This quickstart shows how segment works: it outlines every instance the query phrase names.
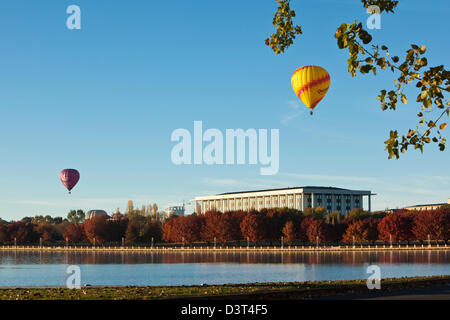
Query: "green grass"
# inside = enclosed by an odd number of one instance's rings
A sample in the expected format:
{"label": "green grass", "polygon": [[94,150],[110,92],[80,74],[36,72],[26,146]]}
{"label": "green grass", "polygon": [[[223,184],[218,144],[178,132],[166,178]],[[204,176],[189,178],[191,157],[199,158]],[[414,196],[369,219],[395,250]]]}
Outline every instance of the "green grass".
{"label": "green grass", "polygon": [[[236,295],[246,298],[257,298],[275,293],[293,295],[297,298],[305,298],[326,295],[334,295],[357,292],[361,293],[368,292],[365,279],[359,280],[341,281],[302,282],[274,283],[236,284],[194,286],[160,286],[138,287],[84,287],[80,289],[54,288],[0,288],[0,300],[137,300],[183,298],[226,298],[230,295]],[[431,277],[421,277],[386,279],[381,280],[382,290],[388,290],[410,288],[416,288],[450,283],[450,276],[435,276]]]}

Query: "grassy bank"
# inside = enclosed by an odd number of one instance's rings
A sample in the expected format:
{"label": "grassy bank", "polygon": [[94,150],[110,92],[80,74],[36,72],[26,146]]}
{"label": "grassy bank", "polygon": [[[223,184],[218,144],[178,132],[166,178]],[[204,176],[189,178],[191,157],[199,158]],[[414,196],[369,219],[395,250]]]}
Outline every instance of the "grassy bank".
{"label": "grassy bank", "polygon": [[[78,290],[74,290],[63,288],[0,288],[0,300],[136,300],[159,299],[256,299],[303,299],[350,294],[362,294],[371,292],[366,286],[366,279],[360,280],[340,281],[273,283],[239,284],[187,286],[162,286],[140,287],[84,287]],[[383,279],[381,283],[382,291],[388,291],[406,289],[413,289],[446,285],[450,285],[450,275],[445,276],[420,277],[389,279]]]}

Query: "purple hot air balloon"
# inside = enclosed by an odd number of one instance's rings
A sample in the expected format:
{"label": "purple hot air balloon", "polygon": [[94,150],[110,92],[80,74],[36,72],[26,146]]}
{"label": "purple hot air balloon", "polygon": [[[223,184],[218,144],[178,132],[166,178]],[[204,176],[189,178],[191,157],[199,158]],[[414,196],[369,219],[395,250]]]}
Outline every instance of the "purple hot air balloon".
{"label": "purple hot air balloon", "polygon": [[75,186],[78,182],[80,178],[80,175],[78,171],[74,169],[63,169],[60,174],[60,178],[65,187],[69,190],[69,194],[71,194],[71,191]]}

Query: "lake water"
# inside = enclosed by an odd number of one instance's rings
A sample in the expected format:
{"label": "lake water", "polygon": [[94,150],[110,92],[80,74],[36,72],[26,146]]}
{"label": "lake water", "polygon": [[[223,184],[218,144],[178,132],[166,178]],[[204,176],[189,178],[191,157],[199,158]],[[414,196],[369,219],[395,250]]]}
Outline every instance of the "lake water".
{"label": "lake water", "polygon": [[381,268],[381,278],[438,275],[450,275],[450,250],[440,250],[438,251],[397,251],[375,252],[313,252],[267,253],[247,252],[233,253],[142,253],[56,252],[22,252],[18,251],[0,252],[0,286],[24,287],[29,286],[65,286],[69,276],[66,272],[69,265],[78,265],[81,270],[81,284],[126,286],[163,285],[217,284],[234,283],[275,282],[362,279],[370,276],[366,272],[368,266],[375,264]]}

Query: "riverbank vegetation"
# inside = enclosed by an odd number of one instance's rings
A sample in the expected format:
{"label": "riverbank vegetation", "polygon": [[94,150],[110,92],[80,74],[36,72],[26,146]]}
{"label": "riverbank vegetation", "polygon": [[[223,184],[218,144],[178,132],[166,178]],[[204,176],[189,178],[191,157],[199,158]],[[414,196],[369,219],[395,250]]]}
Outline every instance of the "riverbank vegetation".
{"label": "riverbank vegetation", "polygon": [[[173,286],[125,287],[83,287],[79,289],[55,288],[0,288],[0,300],[139,300],[162,299],[191,299],[208,297],[210,299],[284,299],[301,299],[316,298],[324,296],[335,296],[353,294],[366,294],[375,292],[367,288],[366,279],[356,280],[309,282],[272,283],[236,284],[211,285]],[[450,284],[450,276],[417,277],[392,279],[381,279],[381,292],[396,290],[441,286]]]}
{"label": "riverbank vegetation", "polygon": [[384,242],[446,240],[450,239],[450,208],[446,207],[427,211],[415,211],[399,210],[393,213],[378,212],[371,214],[360,209],[355,209],[343,216],[337,212],[328,213],[321,207],[313,209],[309,208],[303,212],[292,209],[264,209],[260,211],[238,211],[228,212],[210,211],[202,215],[174,216],[163,220],[160,215],[142,213],[138,210],[130,210],[125,215],[118,212],[111,215],[99,215],[84,221],[84,212],[72,210],[67,219],[38,216],[13,222],[0,221],[0,244],[8,245],[15,244],[40,244],[48,245],[65,243],[70,244],[79,244],[88,243],[96,245],[115,244],[133,245],[138,244],[148,245],[163,242],[184,244],[195,243],[224,244],[233,242],[282,244],[356,243],[380,241]]}

